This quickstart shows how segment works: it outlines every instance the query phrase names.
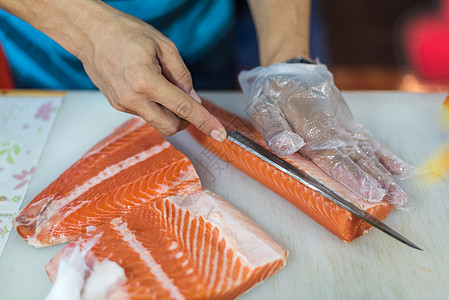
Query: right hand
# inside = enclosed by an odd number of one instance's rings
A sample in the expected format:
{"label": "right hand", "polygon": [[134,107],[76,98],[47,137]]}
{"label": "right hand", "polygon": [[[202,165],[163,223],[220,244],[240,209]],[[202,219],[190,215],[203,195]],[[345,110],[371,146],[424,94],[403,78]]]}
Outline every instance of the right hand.
{"label": "right hand", "polygon": [[111,8],[107,8],[104,15],[100,14],[90,25],[87,41],[82,49],[75,55],[81,60],[88,75],[105,96],[113,107],[118,110],[140,116],[164,135],[170,136],[186,127],[190,123],[206,134],[219,141],[223,141],[226,137],[226,132],[222,124],[201,105],[201,100],[196,93],[193,87],[191,75],[184,63],[174,43],[164,36],[154,28],[141,20]]}

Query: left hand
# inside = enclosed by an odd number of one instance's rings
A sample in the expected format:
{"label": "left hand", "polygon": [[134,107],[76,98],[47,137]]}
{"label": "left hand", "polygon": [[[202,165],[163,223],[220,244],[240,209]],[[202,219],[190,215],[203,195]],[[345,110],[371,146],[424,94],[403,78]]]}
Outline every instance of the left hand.
{"label": "left hand", "polygon": [[270,148],[279,155],[286,156],[298,151],[311,160],[327,173],[345,185],[367,201],[377,202],[383,199],[401,208],[407,201],[406,194],[394,180],[392,175],[403,175],[414,168],[403,161],[365,132],[354,120],[351,112],[339,90],[334,85],[332,75],[324,65],[294,63],[296,64],[279,63],[266,67],[261,67],[239,74],[239,80],[248,104],[246,111],[251,121],[262,135]]}

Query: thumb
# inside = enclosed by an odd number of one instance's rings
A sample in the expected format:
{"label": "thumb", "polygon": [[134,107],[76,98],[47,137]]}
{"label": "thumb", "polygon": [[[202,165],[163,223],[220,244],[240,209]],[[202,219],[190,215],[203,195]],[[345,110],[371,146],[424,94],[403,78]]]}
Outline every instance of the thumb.
{"label": "thumb", "polygon": [[304,144],[303,138],[292,130],[285,118],[280,108],[266,99],[259,99],[247,107],[246,111],[252,124],[263,136],[267,144],[271,150],[280,156],[288,156],[298,151]]}

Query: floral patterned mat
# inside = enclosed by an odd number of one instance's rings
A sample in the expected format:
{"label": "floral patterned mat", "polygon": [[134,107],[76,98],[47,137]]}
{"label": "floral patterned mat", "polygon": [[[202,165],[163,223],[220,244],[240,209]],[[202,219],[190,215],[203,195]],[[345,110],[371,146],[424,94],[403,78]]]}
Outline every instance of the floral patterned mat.
{"label": "floral patterned mat", "polygon": [[11,216],[0,216],[0,257],[2,253],[6,244],[6,242],[12,229]]}
{"label": "floral patterned mat", "polygon": [[22,96],[6,95],[0,97],[0,256],[5,245],[11,230],[11,217],[15,215],[19,210],[26,193],[34,172],[36,166],[39,160],[62,102],[64,96]]}

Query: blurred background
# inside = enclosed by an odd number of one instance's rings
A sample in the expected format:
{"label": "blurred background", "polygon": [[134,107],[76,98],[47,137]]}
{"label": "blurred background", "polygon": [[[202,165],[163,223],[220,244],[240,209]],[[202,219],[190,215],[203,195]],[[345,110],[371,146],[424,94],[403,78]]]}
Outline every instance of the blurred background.
{"label": "blurred background", "polygon": [[[434,1],[426,0],[357,0],[337,0],[331,1],[313,0],[311,27],[311,56],[328,65],[333,74],[337,86],[342,90],[399,90],[419,92],[449,92],[449,0]],[[257,65],[257,43],[249,11],[245,0],[236,0],[236,29],[238,69],[244,69]],[[427,46],[428,52],[423,51]]]}
{"label": "blurred background", "polygon": [[[311,57],[327,65],[334,75],[334,79],[338,88],[342,90],[396,90],[418,92],[449,92],[449,0],[354,0],[312,0],[311,31]],[[231,31],[227,25],[221,37],[216,37],[217,43],[208,48],[203,57],[197,61],[185,61],[192,74],[195,88],[199,90],[221,90],[238,89],[237,74],[242,70],[258,66],[258,55],[256,35],[253,23],[246,0],[234,0],[235,12]],[[0,88],[14,87],[14,80],[16,88],[36,88],[36,86],[27,86],[12,78],[7,59],[2,59],[2,51],[0,51]],[[82,69],[81,62],[76,68]],[[68,85],[69,90],[75,88]]]}

